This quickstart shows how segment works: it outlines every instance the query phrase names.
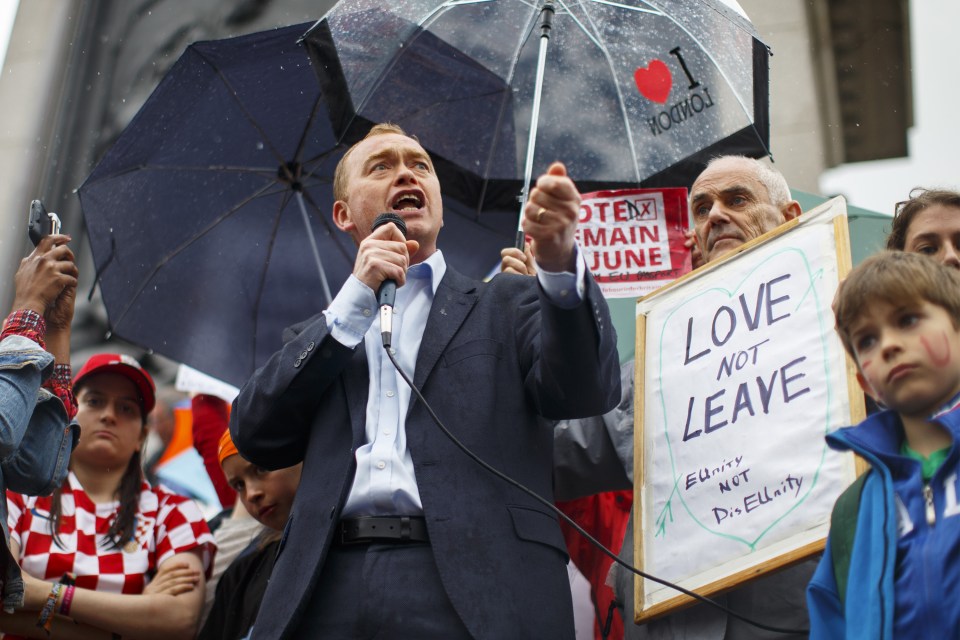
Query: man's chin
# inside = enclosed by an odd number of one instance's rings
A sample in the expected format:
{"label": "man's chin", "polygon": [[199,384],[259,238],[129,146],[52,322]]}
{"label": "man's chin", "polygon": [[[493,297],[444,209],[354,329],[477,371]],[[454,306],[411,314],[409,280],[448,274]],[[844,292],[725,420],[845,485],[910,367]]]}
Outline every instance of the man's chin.
{"label": "man's chin", "polygon": [[738,248],[745,243],[742,239],[730,237],[732,238],[720,238],[712,244],[709,254],[709,260],[714,260]]}

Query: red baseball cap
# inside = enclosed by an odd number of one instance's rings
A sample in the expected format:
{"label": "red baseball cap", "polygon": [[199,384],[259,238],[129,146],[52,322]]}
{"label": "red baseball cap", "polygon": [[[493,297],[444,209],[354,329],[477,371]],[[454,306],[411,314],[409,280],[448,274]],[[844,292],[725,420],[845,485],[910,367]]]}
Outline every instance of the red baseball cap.
{"label": "red baseball cap", "polygon": [[74,390],[84,380],[95,374],[106,373],[114,373],[125,377],[135,384],[141,396],[144,419],[155,406],[155,386],[151,377],[133,357],[123,354],[104,353],[92,356],[86,362],[74,378],[73,383]]}

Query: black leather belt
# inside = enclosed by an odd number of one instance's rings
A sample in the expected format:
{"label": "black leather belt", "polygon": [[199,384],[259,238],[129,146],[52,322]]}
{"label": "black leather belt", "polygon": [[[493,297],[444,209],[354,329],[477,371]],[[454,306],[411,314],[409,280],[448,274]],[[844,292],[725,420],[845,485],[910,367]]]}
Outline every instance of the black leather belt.
{"label": "black leather belt", "polygon": [[338,523],[333,543],[344,545],[369,543],[374,542],[430,542],[424,517],[418,516],[364,516],[343,519]]}

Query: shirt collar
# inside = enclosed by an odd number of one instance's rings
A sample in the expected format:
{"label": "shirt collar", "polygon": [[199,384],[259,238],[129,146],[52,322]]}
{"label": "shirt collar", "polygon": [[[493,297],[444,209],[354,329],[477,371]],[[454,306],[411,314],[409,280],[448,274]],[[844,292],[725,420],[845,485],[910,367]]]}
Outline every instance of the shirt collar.
{"label": "shirt collar", "polygon": [[408,279],[429,279],[432,293],[435,295],[440,282],[445,274],[446,268],[446,263],[441,251],[438,249],[426,259],[420,263],[411,266],[407,272]]}
{"label": "shirt collar", "polygon": [[954,396],[945,404],[939,409],[932,414],[931,418],[937,418],[956,409],[960,404],[960,392]]}

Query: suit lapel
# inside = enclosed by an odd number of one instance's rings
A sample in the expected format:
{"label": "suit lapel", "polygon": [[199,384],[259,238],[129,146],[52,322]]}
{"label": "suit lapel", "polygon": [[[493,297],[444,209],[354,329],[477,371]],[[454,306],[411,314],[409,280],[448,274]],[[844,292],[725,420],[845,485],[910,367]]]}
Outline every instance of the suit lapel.
{"label": "suit lapel", "polygon": [[[446,272],[437,290],[427,321],[417,359],[414,382],[419,389],[423,388],[425,382],[434,369],[440,357],[478,300],[477,282],[458,273],[448,265]],[[410,409],[416,403],[411,402]]]}

